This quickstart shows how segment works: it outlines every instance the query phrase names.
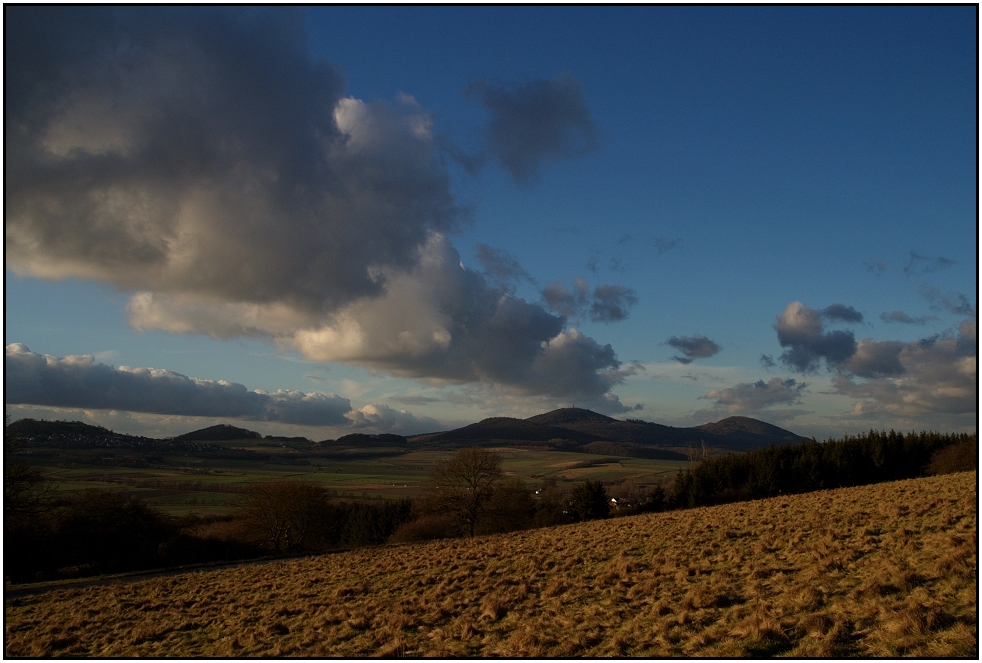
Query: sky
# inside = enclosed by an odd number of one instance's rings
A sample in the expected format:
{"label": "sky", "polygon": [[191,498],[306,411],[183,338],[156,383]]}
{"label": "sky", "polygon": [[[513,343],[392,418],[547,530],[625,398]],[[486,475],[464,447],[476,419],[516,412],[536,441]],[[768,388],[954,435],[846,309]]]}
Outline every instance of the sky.
{"label": "sky", "polygon": [[355,432],[411,434],[449,429],[493,416],[526,417],[569,405],[681,427],[747,415],[820,440],[874,429],[975,431],[977,416],[977,7],[585,7],[35,8],[7,5],[5,10],[5,408],[10,417],[77,420],[159,438],[225,422],[269,434],[328,439]]}

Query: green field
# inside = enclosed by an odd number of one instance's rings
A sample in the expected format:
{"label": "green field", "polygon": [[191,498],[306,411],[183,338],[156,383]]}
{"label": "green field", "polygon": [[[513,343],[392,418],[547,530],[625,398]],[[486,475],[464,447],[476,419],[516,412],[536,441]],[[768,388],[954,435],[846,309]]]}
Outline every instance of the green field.
{"label": "green field", "polygon": [[[251,483],[287,478],[313,481],[333,490],[339,498],[388,498],[415,497],[422,494],[431,471],[437,462],[450,456],[454,452],[443,450],[422,450],[363,458],[313,452],[243,440],[219,443],[225,448],[259,452],[267,457],[261,460],[242,460],[210,457],[196,454],[146,456],[134,451],[88,450],[83,453],[73,453],[55,449],[35,448],[20,458],[41,468],[56,490],[110,489],[133,495],[172,515],[219,515],[229,513],[244,489]],[[561,485],[590,479],[612,484],[631,478],[638,485],[668,484],[687,462],[601,456],[579,453],[503,447],[495,450],[502,454],[505,473],[519,475],[535,488],[549,479]]]}

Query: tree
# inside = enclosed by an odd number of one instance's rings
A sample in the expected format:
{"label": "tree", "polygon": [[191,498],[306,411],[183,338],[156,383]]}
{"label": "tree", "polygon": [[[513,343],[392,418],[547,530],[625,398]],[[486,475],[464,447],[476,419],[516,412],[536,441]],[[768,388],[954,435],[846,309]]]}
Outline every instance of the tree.
{"label": "tree", "polygon": [[489,502],[487,516],[480,525],[480,533],[500,533],[524,529],[530,526],[536,510],[536,505],[531,491],[523,480],[517,476],[510,476],[503,479],[496,484]]}
{"label": "tree", "polygon": [[322,525],[328,503],[328,493],[324,487],[305,481],[282,480],[268,483],[257,484],[250,487],[239,507],[246,519],[251,522],[277,553],[290,552],[304,549],[312,543]]}
{"label": "tree", "polygon": [[6,433],[9,423],[9,414],[4,414],[4,521],[7,529],[31,520],[48,508],[51,496],[51,486],[38,469],[15,458],[15,454],[23,449],[24,445]]}
{"label": "tree", "polygon": [[602,482],[586,481],[574,488],[570,495],[570,505],[578,520],[582,521],[606,518],[609,514],[610,504],[606,490]]}
{"label": "tree", "polygon": [[487,515],[495,487],[503,475],[502,468],[502,460],[500,454],[477,447],[473,447],[458,452],[445,461],[440,461],[431,474],[428,499],[431,510],[452,515],[464,532],[473,537],[479,522]]}

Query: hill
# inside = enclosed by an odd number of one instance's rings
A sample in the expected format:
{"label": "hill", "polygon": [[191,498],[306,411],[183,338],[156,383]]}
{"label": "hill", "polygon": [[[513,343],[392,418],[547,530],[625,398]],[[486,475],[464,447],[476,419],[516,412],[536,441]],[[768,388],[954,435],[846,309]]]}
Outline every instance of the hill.
{"label": "hill", "polygon": [[545,443],[555,439],[554,446],[567,447],[572,443],[583,444],[597,440],[594,435],[559,426],[555,426],[528,419],[521,419],[506,417],[493,417],[452,431],[416,436],[408,439],[415,444],[449,444],[462,446],[496,442],[523,443]]}
{"label": "hill", "polygon": [[108,429],[83,423],[78,421],[55,421],[37,420],[29,418],[25,418],[13,422],[5,427],[4,435],[16,439],[25,439],[46,438],[56,436],[104,436],[112,434]]}
{"label": "hill", "polygon": [[261,439],[262,435],[260,433],[226,424],[221,424],[197,430],[175,437],[174,440],[179,442],[190,441],[221,441],[245,439]]}
{"label": "hill", "polygon": [[772,657],[977,657],[977,472],[963,473],[682,511],[668,512],[463,540],[401,545],[74,589],[5,599],[5,655],[11,657],[392,657]]}
{"label": "hill", "polygon": [[620,420],[580,408],[563,408],[524,419],[501,417],[491,418],[455,430],[411,437],[411,443],[426,445],[457,445],[493,443],[526,444],[530,442],[549,443],[553,448],[607,454],[684,460],[688,449],[706,447],[716,452],[743,451],[759,447],[803,440],[800,436],[762,421],[745,417],[731,417],[715,423],[689,428],[672,427],[636,419]]}

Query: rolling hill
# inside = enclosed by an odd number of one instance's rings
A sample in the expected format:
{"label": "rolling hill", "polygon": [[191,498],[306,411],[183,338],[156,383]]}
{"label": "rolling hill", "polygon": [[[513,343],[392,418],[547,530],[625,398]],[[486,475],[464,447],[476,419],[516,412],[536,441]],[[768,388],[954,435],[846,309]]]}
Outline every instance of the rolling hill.
{"label": "rolling hill", "polygon": [[489,536],[400,545],[17,596],[5,596],[5,657],[192,657],[247,658],[478,657],[589,658],[773,657],[812,658],[880,657],[977,658],[977,472],[955,474]]}
{"label": "rolling hill", "polygon": [[410,437],[410,443],[423,446],[445,446],[509,444],[547,446],[558,449],[630,456],[684,459],[688,449],[706,447],[714,452],[744,451],[758,447],[804,440],[794,433],[755,419],[744,417],[731,417],[718,422],[690,428],[678,428],[635,419],[620,420],[580,408],[562,408],[525,419],[501,417],[490,418],[455,430]]}

